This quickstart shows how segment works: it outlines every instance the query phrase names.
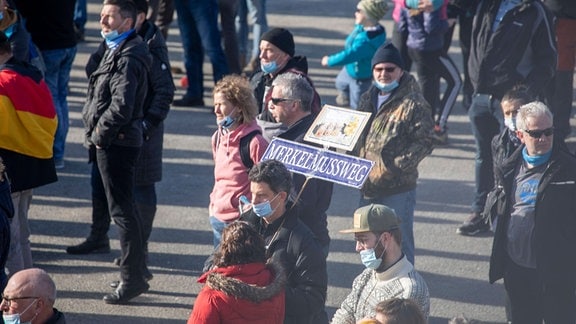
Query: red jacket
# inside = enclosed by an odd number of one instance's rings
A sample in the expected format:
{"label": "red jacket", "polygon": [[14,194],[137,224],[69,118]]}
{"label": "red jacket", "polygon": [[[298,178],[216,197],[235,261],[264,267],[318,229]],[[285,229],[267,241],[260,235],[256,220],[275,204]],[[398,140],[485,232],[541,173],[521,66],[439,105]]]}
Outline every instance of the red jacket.
{"label": "red jacket", "polygon": [[262,263],[252,263],[250,264],[236,265],[212,270],[205,273],[197,281],[201,283],[206,283],[196,299],[188,324],[214,324],[218,323],[249,324],[267,324],[282,323],[284,319],[285,307],[285,296],[284,292],[285,278],[283,270],[278,266],[269,267]]}

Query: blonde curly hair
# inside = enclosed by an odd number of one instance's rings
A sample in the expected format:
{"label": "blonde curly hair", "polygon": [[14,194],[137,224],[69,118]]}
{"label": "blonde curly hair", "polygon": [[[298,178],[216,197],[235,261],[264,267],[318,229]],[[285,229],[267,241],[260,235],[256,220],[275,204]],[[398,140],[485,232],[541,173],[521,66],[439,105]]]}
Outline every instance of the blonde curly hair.
{"label": "blonde curly hair", "polygon": [[258,109],[254,95],[249,82],[246,78],[238,75],[233,74],[226,76],[219,81],[218,81],[213,90],[213,94],[220,93],[229,101],[240,110],[241,114],[239,121],[241,123],[248,123],[254,120],[258,113]]}

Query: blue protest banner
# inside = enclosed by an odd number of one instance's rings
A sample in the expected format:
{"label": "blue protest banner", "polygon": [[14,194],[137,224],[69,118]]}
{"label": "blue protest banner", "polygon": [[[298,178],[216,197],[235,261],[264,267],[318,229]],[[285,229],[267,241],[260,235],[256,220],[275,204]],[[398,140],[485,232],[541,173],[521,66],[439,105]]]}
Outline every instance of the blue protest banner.
{"label": "blue protest banner", "polygon": [[368,176],[373,166],[374,162],[356,157],[338,153],[332,151],[278,138],[274,138],[269,145],[261,160],[267,160],[274,159],[283,163],[290,171],[309,176],[356,188],[360,188]]}

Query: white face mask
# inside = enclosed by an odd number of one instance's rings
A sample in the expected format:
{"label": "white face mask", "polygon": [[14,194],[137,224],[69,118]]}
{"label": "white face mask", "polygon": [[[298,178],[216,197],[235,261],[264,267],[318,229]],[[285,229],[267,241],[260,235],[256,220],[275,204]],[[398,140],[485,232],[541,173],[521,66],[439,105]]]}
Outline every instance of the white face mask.
{"label": "white face mask", "polygon": [[506,127],[512,131],[516,131],[516,117],[512,117],[510,118],[504,118],[504,123]]}
{"label": "white face mask", "polygon": [[28,306],[25,310],[20,313],[14,314],[3,314],[2,317],[5,324],[30,324],[32,320],[37,316],[35,315],[30,321],[26,322],[21,322],[21,315],[25,313],[30,309],[32,305],[36,303],[38,299],[35,300],[35,301]]}

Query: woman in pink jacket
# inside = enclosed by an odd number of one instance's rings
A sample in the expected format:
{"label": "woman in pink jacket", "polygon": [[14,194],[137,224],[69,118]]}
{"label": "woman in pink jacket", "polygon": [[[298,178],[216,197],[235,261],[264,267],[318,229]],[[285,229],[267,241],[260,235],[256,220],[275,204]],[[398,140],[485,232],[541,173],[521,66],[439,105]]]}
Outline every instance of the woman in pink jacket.
{"label": "woman in pink jacket", "polygon": [[214,108],[218,129],[212,137],[212,144],[214,163],[214,171],[215,183],[210,197],[209,214],[214,236],[214,247],[216,248],[220,241],[222,230],[231,222],[239,218],[239,198],[243,195],[251,199],[248,176],[249,165],[242,159],[241,148],[241,139],[248,136],[253,136],[246,145],[249,150],[250,162],[254,164],[259,162],[266,149],[268,144],[261,134],[261,130],[255,120],[258,110],[252,89],[246,79],[236,75],[229,75],[220,80],[214,88]]}

